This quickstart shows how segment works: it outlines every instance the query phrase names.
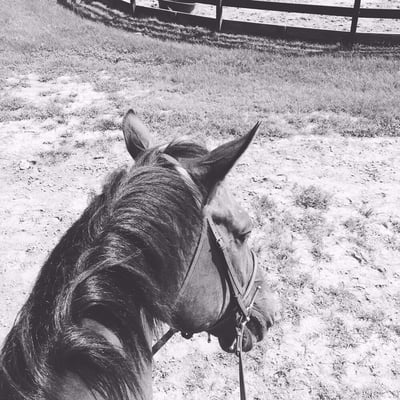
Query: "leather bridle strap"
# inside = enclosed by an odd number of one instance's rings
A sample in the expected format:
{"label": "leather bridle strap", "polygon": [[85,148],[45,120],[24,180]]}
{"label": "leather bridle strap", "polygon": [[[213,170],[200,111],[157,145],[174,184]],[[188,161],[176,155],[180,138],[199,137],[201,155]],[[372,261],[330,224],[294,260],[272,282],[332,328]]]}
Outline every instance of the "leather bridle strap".
{"label": "leather bridle strap", "polygon": [[227,248],[221,235],[220,234],[216,224],[210,217],[207,217],[207,221],[215,240],[223,254],[225,263],[226,262],[228,279],[234,296],[239,309],[239,313],[245,318],[248,319],[251,312],[248,305],[245,304],[254,286],[257,270],[257,258],[252,250],[251,252],[253,259],[253,270],[249,281],[246,287],[243,287],[239,281],[236,271],[233,265]]}
{"label": "leather bridle strap", "polygon": [[[217,226],[214,222],[211,217],[206,217],[202,231],[197,246],[195,253],[193,257],[180,291],[181,293],[189,280],[202,250],[204,240],[208,239],[207,238],[208,227],[215,241],[222,252],[226,267],[228,282],[233,296],[237,305],[239,317],[237,319],[236,355],[239,357],[239,362],[240,400],[246,400],[246,394],[244,376],[244,372],[242,356],[242,349],[244,329],[250,318],[256,295],[261,287],[256,287],[253,292],[257,271],[257,258],[253,251],[251,251],[253,259],[253,269],[247,286],[241,285],[227,248]],[[152,348],[152,354],[154,355],[178,330],[174,328],[170,328]],[[186,335],[189,337],[192,335]]]}
{"label": "leather bridle strap", "polygon": [[260,289],[260,286],[257,286],[253,294],[249,305],[247,308],[249,314],[247,317],[241,316],[237,322],[236,331],[237,329],[236,344],[236,354],[239,359],[239,371],[240,393],[240,400],[246,400],[246,395],[244,375],[243,361],[242,359],[244,330],[246,325],[250,318],[251,311],[253,307],[257,294]]}
{"label": "leather bridle strap", "polygon": [[168,341],[178,330],[174,328],[171,328],[153,345],[152,350],[152,355],[154,356]]}
{"label": "leather bridle strap", "polygon": [[239,374],[240,392],[240,399],[242,400],[246,400],[246,393],[244,375],[244,371],[242,357],[242,352],[240,351],[238,355],[239,361]]}
{"label": "leather bridle strap", "polygon": [[[204,220],[202,231],[199,237],[195,252],[193,256],[180,289],[177,298],[183,293],[189,281],[202,251],[203,243],[207,238],[208,227],[207,220]],[[170,328],[152,347],[152,355],[154,356],[168,341],[175,333],[179,331],[178,329],[174,328]]]}

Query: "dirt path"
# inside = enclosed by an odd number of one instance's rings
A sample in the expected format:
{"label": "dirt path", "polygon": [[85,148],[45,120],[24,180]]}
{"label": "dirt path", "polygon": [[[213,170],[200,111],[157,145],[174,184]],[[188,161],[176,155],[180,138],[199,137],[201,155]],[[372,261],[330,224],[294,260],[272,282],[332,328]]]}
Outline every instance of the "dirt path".
{"label": "dirt path", "polygon": [[[271,332],[266,342],[246,356],[248,396],[255,399],[398,399],[400,395],[399,337],[400,333],[400,277],[398,268],[400,256],[400,138],[358,139],[332,135],[325,136],[294,135],[283,139],[258,139],[230,176],[228,183],[253,216],[257,226],[252,241],[282,302],[282,320]],[[74,119],[60,125],[52,119],[36,120],[32,119],[0,123],[0,179],[3,189],[0,194],[0,258],[0,342],[2,341],[26,296],[43,261],[64,232],[83,210],[92,190],[98,191],[105,175],[116,167],[129,161],[119,130],[82,129],[81,121]],[[238,397],[237,366],[235,357],[220,353],[215,340],[209,345],[202,335],[187,342],[178,336],[160,352],[156,359],[154,372],[155,400],[174,399],[223,399]],[[35,75],[24,77],[25,85],[16,87],[11,78],[4,89],[16,96],[22,96],[36,104],[53,95],[65,100],[66,108],[79,109],[85,101],[107,105],[106,96],[72,77],[60,77],[56,81],[42,82]],[[209,140],[211,147],[217,142]]]}

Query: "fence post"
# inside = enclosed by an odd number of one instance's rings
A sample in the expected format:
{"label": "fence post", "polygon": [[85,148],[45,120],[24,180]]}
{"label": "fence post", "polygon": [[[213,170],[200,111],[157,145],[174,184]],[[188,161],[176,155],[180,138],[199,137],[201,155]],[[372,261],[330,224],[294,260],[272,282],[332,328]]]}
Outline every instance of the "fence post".
{"label": "fence post", "polygon": [[354,3],[352,20],[350,34],[350,44],[352,45],[354,42],[357,29],[358,20],[360,12],[360,8],[361,0],[355,0]]}
{"label": "fence post", "polygon": [[136,4],[136,0],[130,0],[130,4],[131,6],[130,10],[131,12],[131,16],[133,16],[134,18],[135,14]]}
{"label": "fence post", "polygon": [[216,15],[217,31],[220,32],[222,27],[222,23],[223,5],[223,0],[216,0]]}

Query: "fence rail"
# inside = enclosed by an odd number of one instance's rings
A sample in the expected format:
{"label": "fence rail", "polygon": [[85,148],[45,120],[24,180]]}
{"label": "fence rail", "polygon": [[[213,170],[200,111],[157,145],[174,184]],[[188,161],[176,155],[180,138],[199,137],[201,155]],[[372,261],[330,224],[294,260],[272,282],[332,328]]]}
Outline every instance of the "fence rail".
{"label": "fence rail", "polygon": [[[284,3],[264,1],[265,0],[223,0],[223,6],[235,7],[253,9],[275,11],[300,13],[325,15],[348,16],[353,16],[353,8],[345,7],[328,6],[304,4]],[[204,0],[199,0],[200,4]]]}
{"label": "fence rail", "polygon": [[[356,0],[353,7],[347,7],[329,6],[305,4],[283,3],[264,0],[223,0],[223,6],[265,10],[274,11],[313,14],[337,16],[352,17],[362,1]],[[359,8],[360,17],[369,18],[400,19],[400,9]],[[215,5],[215,0],[198,0],[197,3],[210,4]]]}

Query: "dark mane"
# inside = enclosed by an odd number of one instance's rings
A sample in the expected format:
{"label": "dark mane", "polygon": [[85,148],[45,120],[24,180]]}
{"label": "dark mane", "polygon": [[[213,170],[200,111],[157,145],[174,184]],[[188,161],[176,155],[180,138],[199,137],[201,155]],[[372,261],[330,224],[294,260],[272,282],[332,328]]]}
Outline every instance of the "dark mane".
{"label": "dark mane", "polygon": [[[31,293],[6,340],[0,358],[0,393],[7,393],[5,400],[21,400],[56,399],[60,382],[67,373],[77,374],[90,389],[111,400],[128,399],[128,391],[134,393],[137,399],[141,397],[138,383],[142,364],[152,357],[145,338],[146,329],[153,329],[157,320],[170,321],[172,310],[166,295],[176,288],[180,280],[177,267],[189,258],[192,245],[200,230],[202,217],[199,205],[200,193],[185,181],[168,155],[176,159],[189,158],[205,154],[205,149],[192,143],[174,142],[163,150],[146,151],[134,167],[119,169],[110,176],[101,193],[94,198],[82,215],[64,235],[43,266]],[[124,348],[120,351],[102,336],[82,326],[83,318],[89,318],[97,321],[115,333]]]}

